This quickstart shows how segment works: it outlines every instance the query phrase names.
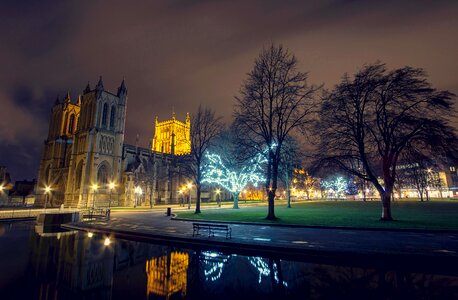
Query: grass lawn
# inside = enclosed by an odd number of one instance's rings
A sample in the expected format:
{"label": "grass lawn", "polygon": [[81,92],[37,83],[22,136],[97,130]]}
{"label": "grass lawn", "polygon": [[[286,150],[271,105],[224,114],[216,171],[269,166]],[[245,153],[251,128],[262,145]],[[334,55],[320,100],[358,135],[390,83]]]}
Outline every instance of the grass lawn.
{"label": "grass lawn", "polygon": [[364,202],[360,201],[336,201],[328,200],[296,203],[292,203],[293,208],[287,208],[284,201],[278,203],[275,209],[278,220],[273,221],[264,220],[268,210],[266,206],[244,207],[242,203],[239,210],[228,208],[202,210],[202,214],[195,214],[191,211],[177,211],[177,217],[201,220],[236,221],[268,223],[289,224],[296,224],[314,226],[328,226],[374,228],[437,229],[447,229],[458,230],[458,200],[421,202],[409,200],[403,200],[392,203],[392,214],[395,221],[391,222],[383,222],[379,220],[381,213],[381,203],[377,201]]}

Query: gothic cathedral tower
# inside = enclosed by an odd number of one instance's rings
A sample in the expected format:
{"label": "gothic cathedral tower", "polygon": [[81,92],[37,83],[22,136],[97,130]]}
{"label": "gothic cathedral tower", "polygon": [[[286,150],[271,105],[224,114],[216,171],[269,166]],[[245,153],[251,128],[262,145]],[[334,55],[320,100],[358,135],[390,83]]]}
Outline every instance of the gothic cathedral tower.
{"label": "gothic cathedral tower", "polygon": [[[109,183],[113,183],[119,187],[122,173],[122,153],[124,138],[127,92],[125,81],[123,80],[116,94],[110,93],[104,89],[102,78],[100,78],[95,88],[91,90],[89,83],[83,93],[81,100],[81,115],[79,125],[75,135],[66,191],[66,206],[88,207],[97,202],[96,206],[109,206],[108,201],[118,201],[118,197],[111,198],[112,191],[109,191]],[[110,200],[106,197],[110,193]]]}
{"label": "gothic cathedral tower", "polygon": [[[61,100],[57,98],[51,110],[51,119],[47,138],[44,142],[44,148],[39,170],[38,175],[36,204],[43,205],[46,199],[48,205],[59,205],[64,202],[65,192],[65,187],[68,177],[68,169],[71,158],[74,134],[77,130],[80,117],[80,97],[75,103],[71,101],[70,95],[68,92],[65,98]],[[46,196],[44,192],[46,187],[51,187],[53,192]]]}

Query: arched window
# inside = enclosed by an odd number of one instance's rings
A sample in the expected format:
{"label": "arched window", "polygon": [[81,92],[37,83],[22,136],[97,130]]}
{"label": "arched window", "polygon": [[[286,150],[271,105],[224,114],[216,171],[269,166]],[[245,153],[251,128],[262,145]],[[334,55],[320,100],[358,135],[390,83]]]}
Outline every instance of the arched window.
{"label": "arched window", "polygon": [[112,106],[110,116],[110,129],[114,129],[116,110],[115,106]]}
{"label": "arched window", "polygon": [[64,121],[64,125],[62,133],[62,135],[66,135],[69,125],[68,127],[68,112],[65,113]]}
{"label": "arched window", "polygon": [[47,185],[49,184],[50,180],[50,165],[48,165],[45,171],[45,182],[43,182]]}
{"label": "arched window", "polygon": [[108,109],[108,105],[106,102],[103,106],[102,121],[102,127],[106,127],[107,125],[107,119]]}
{"label": "arched window", "polygon": [[73,134],[74,130],[75,122],[75,115],[73,114],[71,114],[69,120],[68,132],[69,134]]}
{"label": "arched window", "polygon": [[75,175],[75,190],[79,190],[81,186],[82,174],[82,168],[83,166],[82,161],[80,161],[77,167]]}
{"label": "arched window", "polygon": [[108,182],[108,169],[106,165],[107,164],[102,164],[99,168],[97,174],[97,183],[101,185],[106,185]]}

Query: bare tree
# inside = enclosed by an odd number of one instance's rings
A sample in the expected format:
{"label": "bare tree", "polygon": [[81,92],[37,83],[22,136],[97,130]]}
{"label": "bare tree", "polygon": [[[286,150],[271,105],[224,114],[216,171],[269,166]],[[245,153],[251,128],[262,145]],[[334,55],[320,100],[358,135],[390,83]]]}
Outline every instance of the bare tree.
{"label": "bare tree", "polygon": [[202,168],[204,159],[204,155],[207,150],[211,146],[215,139],[221,132],[224,127],[221,120],[221,117],[216,117],[214,112],[210,108],[199,106],[196,113],[191,115],[190,142],[191,140],[191,151],[190,155],[181,157],[180,165],[182,169],[191,179],[196,186],[197,199],[196,204],[195,213],[200,213],[201,199]]}
{"label": "bare tree", "polygon": [[234,111],[234,122],[242,144],[247,149],[254,149],[253,153],[261,152],[268,148],[265,186],[268,196],[268,210],[267,219],[276,219],[274,208],[274,200],[277,187],[280,158],[285,139],[291,135],[295,129],[304,129],[311,121],[311,117],[316,107],[314,97],[318,88],[307,84],[307,74],[297,70],[298,64],[297,58],[281,46],[272,45],[263,49],[255,61],[254,67],[241,87],[240,96],[236,98],[237,102]]}
{"label": "bare tree", "polygon": [[302,157],[298,142],[293,138],[289,138],[285,141],[284,146],[280,154],[279,173],[279,178],[284,185],[286,193],[287,204],[287,208],[291,208],[291,182],[295,179],[293,175],[295,169],[299,169],[301,165],[302,161]]}
{"label": "bare tree", "polygon": [[335,163],[348,172],[372,183],[379,193],[382,201],[382,220],[392,220],[391,211],[391,201],[396,175],[396,168],[399,158],[409,144],[427,151],[443,152],[456,148],[456,135],[446,116],[453,115],[453,94],[447,91],[439,91],[431,87],[423,70],[407,67],[388,71],[384,64],[376,63],[365,67],[352,78],[346,75],[333,91],[325,96],[317,129],[321,137],[320,151],[325,161]]}

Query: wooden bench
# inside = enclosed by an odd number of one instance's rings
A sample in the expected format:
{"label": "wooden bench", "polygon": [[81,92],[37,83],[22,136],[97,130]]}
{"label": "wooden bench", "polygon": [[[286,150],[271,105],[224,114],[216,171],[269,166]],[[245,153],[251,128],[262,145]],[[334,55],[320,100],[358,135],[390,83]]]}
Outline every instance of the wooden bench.
{"label": "wooden bench", "polygon": [[226,239],[231,238],[231,228],[229,225],[225,224],[202,223],[193,223],[193,236],[198,235],[199,235],[200,230],[207,230],[208,233],[208,237],[214,236],[216,231],[217,232],[225,232],[226,234]]}

